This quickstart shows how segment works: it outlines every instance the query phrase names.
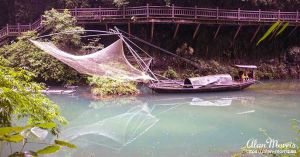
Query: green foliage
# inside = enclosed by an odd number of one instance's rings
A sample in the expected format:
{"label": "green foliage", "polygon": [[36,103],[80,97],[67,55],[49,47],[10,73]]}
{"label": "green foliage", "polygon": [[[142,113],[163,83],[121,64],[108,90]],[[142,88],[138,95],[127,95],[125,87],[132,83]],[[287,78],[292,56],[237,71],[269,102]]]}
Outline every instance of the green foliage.
{"label": "green foliage", "polygon": [[187,70],[185,71],[181,74],[180,78],[185,79],[186,78],[199,77],[200,75],[196,73],[198,72],[191,70]]}
{"label": "green foliage", "polygon": [[171,4],[171,0],[164,0],[166,6],[170,6]]}
{"label": "green foliage", "polygon": [[108,96],[119,95],[129,95],[138,94],[139,92],[136,86],[135,82],[130,82],[120,79],[113,79],[105,77],[100,77],[94,76],[88,78],[88,81],[92,88],[91,92],[96,96],[104,97]]}
{"label": "green foliage", "polygon": [[82,46],[82,50],[83,50],[88,53],[94,52],[100,50],[104,48],[104,45],[100,43],[100,38],[95,38],[91,39],[88,39],[89,43],[86,45]]}
{"label": "green foliage", "polygon": [[113,0],[113,4],[117,7],[122,7],[127,5],[130,3],[126,0]]}
{"label": "green foliage", "polygon": [[168,78],[171,79],[175,79],[179,77],[175,70],[170,67],[168,67],[168,68],[163,74],[163,76]]}
{"label": "green foliage", "polygon": [[3,46],[0,50],[0,56],[2,56],[10,61],[10,66],[17,67],[31,71],[37,81],[60,82],[68,82],[68,80],[74,80],[74,82],[79,82],[82,77],[76,71],[64,64],[59,61],[53,57],[39,49],[31,43],[28,39],[33,38],[31,37],[36,37],[36,32],[26,32],[19,37],[17,41],[12,43],[13,44]]}
{"label": "green foliage", "polygon": [[194,52],[194,49],[185,42],[185,44],[184,42],[181,46],[176,49],[176,53],[177,55],[182,56],[186,58],[192,56]]}
{"label": "green foliage", "polygon": [[38,91],[44,88],[40,85],[31,81],[33,74],[25,70],[20,69],[16,70],[12,68],[3,66],[0,62],[0,103],[1,107],[0,118],[0,127],[10,126],[12,117],[14,117],[18,119],[27,118],[28,124],[33,124],[51,122],[58,123],[56,122],[63,123],[67,122],[60,116],[58,106],[52,102],[45,96]]}
{"label": "green foliage", "polygon": [[[82,34],[84,29],[82,27],[76,26],[76,18],[72,16],[68,10],[65,10],[61,13],[54,9],[49,10],[51,11],[45,11],[43,18],[42,24],[51,29],[53,33],[61,33],[52,36],[52,41],[56,44],[60,46],[63,46],[71,48],[78,48],[82,45],[80,36]],[[62,34],[61,35],[62,32],[66,32]]]}
{"label": "green foliage", "polygon": [[69,143],[65,141],[57,140],[55,140],[55,144],[62,146],[65,146],[69,148],[77,148],[76,145]]}
{"label": "green foliage", "polygon": [[57,152],[60,148],[60,146],[56,145],[52,145],[48,146],[42,149],[37,151],[37,154],[49,154]]}
{"label": "green foliage", "polygon": [[282,21],[278,21],[274,23],[265,33],[258,41],[256,44],[257,45],[258,45],[264,40],[273,32],[280,26],[281,22]]}
{"label": "green foliage", "polygon": [[[28,155],[36,156],[44,154],[50,154],[60,150],[61,147],[75,148],[77,147],[73,144],[69,143],[65,141],[59,140],[54,140],[54,143],[49,145],[42,149],[35,151],[23,151],[23,149],[28,142],[28,140],[35,140],[30,136],[28,135],[33,134],[39,137],[43,138],[39,140],[44,140],[50,130],[55,128],[56,127],[57,127],[55,123],[41,123],[43,124],[33,125],[29,125],[22,127],[6,127],[0,128],[0,142],[2,141],[6,142],[15,143],[23,142],[23,145],[20,151],[14,153],[9,156],[12,157],[24,157]],[[36,131],[38,126],[43,126],[40,128],[38,128],[39,131]],[[41,128],[44,127],[43,129]]]}
{"label": "green foliage", "polygon": [[[49,100],[46,96],[42,94],[39,90],[44,89],[41,85],[31,81],[33,74],[25,70],[21,69],[16,69],[6,66],[10,63],[1,57],[0,58],[0,112],[0,143],[4,142],[15,143],[23,142],[23,146],[21,150],[9,156],[27,156],[29,153],[33,156],[37,156],[38,154],[42,154],[51,153],[59,150],[61,146],[66,146],[70,148],[77,148],[74,145],[64,141],[60,141],[53,145],[47,147],[43,149],[36,152],[32,151],[29,152],[25,151],[24,153],[23,149],[29,138],[33,135],[38,138],[45,138],[49,131],[55,134],[57,133],[58,126],[66,123],[66,120],[60,115],[59,111],[58,106]],[[11,126],[13,120],[26,120],[27,124],[26,126]]]}
{"label": "green foliage", "polygon": [[37,126],[44,129],[51,129],[56,127],[56,123],[52,123],[54,122],[50,123],[45,123],[35,125]]}
{"label": "green foliage", "polygon": [[63,0],[65,4],[65,7],[68,8],[72,9],[76,7],[82,8],[89,7],[90,7],[89,1],[87,0]]}
{"label": "green foliage", "polygon": [[277,33],[276,36],[280,35],[285,29],[286,31],[287,26],[288,28],[289,23],[287,22],[286,22]]}
{"label": "green foliage", "polygon": [[279,21],[278,21],[274,23],[265,33],[258,41],[256,44],[257,45],[258,45],[263,41],[274,32],[278,30],[279,28],[279,30],[276,34],[276,36],[280,35],[285,29],[286,31],[287,26],[288,28],[289,23],[287,21],[281,28],[281,26],[283,22]]}

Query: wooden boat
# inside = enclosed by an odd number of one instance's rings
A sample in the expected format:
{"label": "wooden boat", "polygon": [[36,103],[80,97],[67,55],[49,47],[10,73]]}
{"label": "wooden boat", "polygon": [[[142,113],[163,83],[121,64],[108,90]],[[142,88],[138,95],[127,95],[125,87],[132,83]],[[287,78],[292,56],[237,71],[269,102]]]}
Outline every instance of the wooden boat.
{"label": "wooden boat", "polygon": [[[254,69],[258,68],[257,67],[252,65],[236,65],[237,68],[241,69],[238,79],[234,80],[232,78],[229,74],[213,75],[206,76],[202,77],[192,78],[188,78],[184,80],[161,80],[157,82],[149,84],[149,88],[158,93],[191,93],[210,92],[233,91],[245,89],[255,83]],[[249,69],[250,71],[250,76],[246,78],[242,78],[242,74],[243,76]]]}
{"label": "wooden boat", "polygon": [[72,94],[76,92],[76,90],[72,89],[47,89],[45,90],[40,90],[40,92],[42,92],[44,94]]}
{"label": "wooden boat", "polygon": [[223,84],[225,85],[220,84],[216,85],[212,84],[204,86],[200,86],[197,88],[186,88],[184,85],[183,81],[182,80],[180,84],[179,82],[181,81],[171,82],[159,82],[151,84],[149,87],[150,88],[154,91],[158,93],[192,93],[207,92],[211,92],[230,91],[241,90],[246,88],[255,83],[255,80],[246,80],[248,81],[241,82],[235,81],[231,84]]}
{"label": "wooden boat", "polygon": [[79,87],[77,86],[70,86],[66,85],[63,87],[52,87],[48,86],[48,88],[44,90],[40,90],[41,93],[46,94],[61,94],[59,95],[64,94],[62,95],[67,94],[72,94],[76,92],[78,90],[75,90]]}

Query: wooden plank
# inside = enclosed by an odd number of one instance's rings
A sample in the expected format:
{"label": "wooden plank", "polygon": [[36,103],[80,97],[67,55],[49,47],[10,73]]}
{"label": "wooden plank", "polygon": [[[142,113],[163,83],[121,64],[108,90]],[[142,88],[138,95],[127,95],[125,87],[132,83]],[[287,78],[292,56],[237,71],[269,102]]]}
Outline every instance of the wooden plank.
{"label": "wooden plank", "polygon": [[198,32],[200,25],[200,23],[199,23],[196,28],[193,34],[193,38],[194,40]]}
{"label": "wooden plank", "polygon": [[173,39],[175,39],[179,29],[179,22],[176,26],[176,27],[175,31],[173,35]]}
{"label": "wooden plank", "polygon": [[214,39],[216,39],[217,36],[221,27],[221,25],[219,25],[217,30],[214,35]]}
{"label": "wooden plank", "polygon": [[288,35],[289,38],[295,31],[298,27],[299,26],[295,26],[290,32]]}
{"label": "wooden plank", "polygon": [[237,12],[238,16],[238,20],[240,20],[240,8],[238,8],[238,14]]}
{"label": "wooden plank", "polygon": [[234,36],[233,41],[235,41],[235,40],[238,35],[238,34],[240,31],[242,27],[242,25],[239,25],[239,26]]}
{"label": "wooden plank", "polygon": [[259,25],[256,30],[251,39],[250,42],[251,44],[253,42],[261,27],[261,25]]}
{"label": "wooden plank", "polygon": [[149,17],[149,4],[147,2],[147,6],[146,11],[147,15],[146,15],[148,19]]}
{"label": "wooden plank", "polygon": [[300,18],[299,15],[299,11],[297,9],[296,16],[296,23],[298,23]]}
{"label": "wooden plank", "polygon": [[106,22],[105,25],[106,31],[108,31],[108,24]]}
{"label": "wooden plank", "polygon": [[128,31],[129,35],[131,35],[131,31],[130,22],[128,22]]}
{"label": "wooden plank", "polygon": [[[272,11],[265,12],[260,10],[256,11],[236,9],[237,10],[206,8],[200,9],[196,6],[190,7],[177,7],[173,5],[170,7],[160,6],[150,7],[148,3],[146,6],[129,7],[117,8],[81,8],[69,9],[73,16],[77,19],[78,23],[99,23],[101,19],[106,23],[112,23],[114,22],[124,24],[128,23],[130,19],[128,15],[135,17],[139,17],[138,23],[149,23],[154,22],[148,19],[151,17],[155,20],[164,23],[170,23],[174,22],[174,18],[176,18],[183,23],[198,23],[197,21],[200,17],[205,19],[210,18],[211,20],[205,22],[209,24],[214,24],[220,22],[230,25],[235,25],[237,20],[246,24],[253,25],[269,24],[271,22],[275,22],[279,19],[289,18],[290,26],[294,26],[299,24],[299,11],[292,12]],[[44,25],[41,25],[41,18],[33,23],[30,29],[39,31],[43,29]],[[12,25],[8,31],[7,29],[7,34],[13,36],[19,35],[17,29],[18,25]],[[22,32],[26,25],[20,25]],[[296,29],[295,27],[288,35],[292,35],[292,34]],[[219,32],[219,28],[215,34],[214,38],[216,38]],[[254,34],[251,39],[253,42],[256,35],[258,34]],[[273,33],[270,40],[277,34]],[[63,11],[61,8],[59,11]],[[220,18],[223,21],[219,21]],[[195,36],[193,33],[193,39]],[[197,29],[196,33],[199,31]],[[140,19],[147,19],[143,20]]]}
{"label": "wooden plank", "polygon": [[176,17],[175,16],[175,7],[173,3],[172,5],[172,18]]}
{"label": "wooden plank", "polygon": [[154,34],[154,22],[152,22],[151,27],[151,41],[152,41]]}

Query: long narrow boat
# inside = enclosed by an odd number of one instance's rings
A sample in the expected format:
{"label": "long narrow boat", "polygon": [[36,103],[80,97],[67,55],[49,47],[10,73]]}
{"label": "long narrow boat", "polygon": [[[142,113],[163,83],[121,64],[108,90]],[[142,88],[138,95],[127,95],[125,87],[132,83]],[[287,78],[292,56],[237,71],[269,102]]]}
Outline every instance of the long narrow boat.
{"label": "long narrow boat", "polygon": [[204,86],[201,86],[197,88],[188,88],[184,87],[183,81],[178,81],[171,83],[173,82],[167,82],[169,83],[163,82],[159,82],[151,84],[149,87],[150,88],[154,91],[158,93],[190,93],[209,92],[213,92],[230,91],[241,90],[246,88],[250,86],[255,83],[255,80],[246,80],[248,81],[241,82],[235,81],[231,84],[223,84],[225,85],[219,84],[218,85],[212,84]]}
{"label": "long narrow boat", "polygon": [[[258,68],[257,67],[252,65],[236,65],[237,68],[242,69],[239,73],[238,79],[234,80],[233,79],[229,74],[213,75],[206,76],[193,78],[188,78],[184,80],[162,80],[158,82],[153,83],[149,85],[149,88],[158,93],[191,93],[210,92],[233,91],[245,89],[255,83],[254,69]],[[248,74],[252,76],[248,76],[246,73],[250,70],[251,72]],[[247,75],[247,77],[245,78],[241,77],[244,75]]]}

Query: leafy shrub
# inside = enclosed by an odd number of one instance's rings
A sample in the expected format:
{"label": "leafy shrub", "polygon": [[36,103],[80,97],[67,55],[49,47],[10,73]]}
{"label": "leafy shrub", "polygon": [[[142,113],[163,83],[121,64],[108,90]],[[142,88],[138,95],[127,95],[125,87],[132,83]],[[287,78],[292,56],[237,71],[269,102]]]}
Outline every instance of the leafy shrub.
{"label": "leafy shrub", "polygon": [[197,73],[197,71],[188,70],[186,71],[185,72],[181,74],[181,78],[183,79],[188,78],[197,77],[201,76]]}
{"label": "leafy shrub", "polygon": [[77,26],[76,25],[76,18],[72,16],[68,10],[63,10],[65,11],[61,13],[54,9],[48,11],[45,11],[43,18],[42,24],[46,26],[47,28],[52,30],[52,33],[64,32],[68,32],[69,31],[71,33],[56,34],[52,36],[52,41],[56,44],[63,47],[74,48],[79,48],[82,44],[80,35],[84,33],[83,32],[84,28]]}
{"label": "leafy shrub", "polygon": [[25,70],[21,69],[16,69],[7,67],[7,61],[3,62],[4,59],[0,57],[0,93],[0,106],[1,110],[0,115],[0,127],[10,126],[12,117],[19,119],[26,118],[29,124],[33,124],[49,122],[59,122],[63,123],[65,122],[64,118],[59,115],[58,106],[52,102],[45,96],[39,92],[43,87],[36,83],[31,81],[33,74]]}
{"label": "leafy shrub", "polygon": [[12,67],[18,67],[30,71],[34,74],[35,80],[41,81],[52,82],[63,82],[63,83],[72,81],[70,82],[77,82],[81,80],[82,76],[77,72],[48,54],[39,49],[31,43],[28,39],[36,36],[36,32],[26,32],[16,40],[18,41],[11,43],[13,44],[3,46],[0,50],[0,56],[2,56],[10,61]]}
{"label": "leafy shrub", "polygon": [[163,74],[163,76],[168,78],[171,79],[175,79],[179,77],[175,70],[170,67],[168,67],[168,68]]}
{"label": "leafy shrub", "polygon": [[130,3],[126,0],[113,0],[113,4],[117,7],[122,7],[127,5]]}
{"label": "leafy shrub", "polygon": [[92,86],[92,90],[91,91],[93,95],[103,97],[117,95],[132,95],[140,93],[136,86],[135,82],[128,82],[121,79],[113,79],[105,77],[102,77],[94,76],[92,77],[88,77],[88,81],[91,86]]}
{"label": "leafy shrub", "polygon": [[[7,60],[0,56],[0,111],[0,143],[11,143],[9,144],[16,143],[23,144],[22,148],[9,156],[37,156],[41,154],[48,154],[56,152],[62,147],[76,148],[76,146],[67,142],[59,140],[55,140],[53,144],[49,145],[42,149],[37,151],[25,151],[24,149],[26,144],[36,138],[44,141],[50,131],[54,135],[58,134],[59,125],[66,123],[66,120],[60,114],[58,106],[51,101],[39,91],[45,87],[31,81],[33,74],[25,70],[18,68],[18,69],[7,67],[11,64]],[[16,120],[26,120],[27,124],[24,126],[13,126],[13,121]],[[11,150],[13,152],[12,147]]]}

